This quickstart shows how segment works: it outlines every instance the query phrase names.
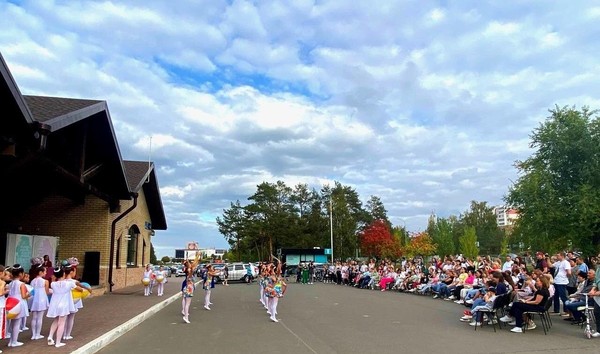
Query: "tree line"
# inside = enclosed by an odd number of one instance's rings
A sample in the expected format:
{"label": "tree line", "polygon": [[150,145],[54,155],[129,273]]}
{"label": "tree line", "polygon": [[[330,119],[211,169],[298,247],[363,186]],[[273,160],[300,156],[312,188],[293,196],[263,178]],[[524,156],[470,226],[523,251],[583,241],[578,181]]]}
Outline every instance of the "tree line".
{"label": "tree line", "polygon": [[330,248],[330,226],[333,230],[335,255],[338,260],[359,256],[396,257],[403,255],[445,255],[461,253],[471,257],[479,255],[499,255],[540,250],[551,252],[568,249],[575,249],[590,253],[597,251],[600,238],[600,121],[588,108],[555,107],[548,118],[532,132],[530,147],[535,150],[528,159],[514,163],[520,177],[510,187],[504,199],[507,205],[518,210],[520,216],[511,228],[498,228],[494,209],[485,202],[472,201],[468,210],[456,216],[438,217],[432,213],[425,231],[410,234],[404,226],[391,225],[384,204],[378,196],[371,196],[364,206],[356,190],[337,181],[333,186],[325,185],[318,190],[305,184],[289,187],[282,181],[261,183],[254,194],[248,197],[248,204],[242,205],[239,200],[231,204],[216,221],[220,231],[228,242],[235,258],[245,260],[266,259],[280,248]]}

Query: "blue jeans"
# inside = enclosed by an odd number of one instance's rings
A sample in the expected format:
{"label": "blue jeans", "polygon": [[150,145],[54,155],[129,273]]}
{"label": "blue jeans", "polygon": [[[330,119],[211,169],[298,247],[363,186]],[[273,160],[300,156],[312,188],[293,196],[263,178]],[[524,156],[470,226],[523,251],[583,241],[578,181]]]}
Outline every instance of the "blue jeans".
{"label": "blue jeans", "polygon": [[564,303],[568,300],[567,293],[567,284],[562,285],[558,284],[554,284],[555,290],[554,298],[553,303],[554,308],[553,309],[555,313],[559,313],[560,311],[560,301],[564,302],[563,303],[563,307],[564,307]]}
{"label": "blue jeans", "polygon": [[585,302],[583,299],[582,301],[578,301],[572,302],[566,305],[565,304],[565,309],[570,311],[572,313],[573,317],[574,320],[577,321],[581,320],[583,313],[579,311],[576,309],[580,306],[585,306]]}
{"label": "blue jeans", "polygon": [[471,311],[472,311],[478,306],[482,306],[486,304],[485,300],[481,297],[476,299],[475,299],[471,307]]}

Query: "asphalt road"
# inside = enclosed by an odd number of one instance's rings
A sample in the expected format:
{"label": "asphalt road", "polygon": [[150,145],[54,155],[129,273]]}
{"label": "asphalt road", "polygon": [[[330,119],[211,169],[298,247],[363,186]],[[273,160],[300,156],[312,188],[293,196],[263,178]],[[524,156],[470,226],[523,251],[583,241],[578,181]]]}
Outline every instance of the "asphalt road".
{"label": "asphalt road", "polygon": [[176,301],[105,348],[100,353],[208,353],[314,353],[462,353],[599,353],[600,339],[585,339],[579,327],[570,325],[558,317],[553,317],[554,325],[547,336],[539,324],[537,329],[520,334],[511,333],[506,327],[495,333],[490,325],[476,330],[458,320],[465,308],[450,302],[409,294],[363,290],[328,284],[302,285],[292,283],[278,305],[280,323],[272,323],[258,300],[258,285],[232,284],[228,287],[219,286],[213,290],[211,312],[203,309],[203,291],[199,290],[193,301],[189,325],[182,322],[180,301]]}

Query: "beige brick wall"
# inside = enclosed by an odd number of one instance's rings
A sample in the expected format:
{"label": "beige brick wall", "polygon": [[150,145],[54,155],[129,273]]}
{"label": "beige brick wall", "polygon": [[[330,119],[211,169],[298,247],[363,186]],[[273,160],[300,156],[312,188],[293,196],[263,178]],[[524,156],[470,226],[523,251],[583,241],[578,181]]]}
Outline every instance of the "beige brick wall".
{"label": "beige brick wall", "polygon": [[[93,196],[87,196],[83,205],[74,202],[62,196],[52,196],[45,199],[21,215],[14,223],[20,226],[18,232],[23,234],[52,236],[59,237],[57,256],[59,260],[77,256],[79,260],[78,275],[83,274],[85,252],[92,251],[100,252],[100,287],[107,287],[111,229],[111,222],[132,205],[133,201],[121,201],[121,213],[111,213],[106,202]],[[151,221],[144,194],[140,191],[137,207],[117,223],[115,237],[115,261],[116,263],[117,241],[121,237],[120,261],[113,273],[114,290],[140,282],[143,271],[143,264],[149,263],[151,238],[150,231],[144,229],[145,221]],[[126,264],[127,254],[127,241],[124,239],[132,225],[137,225],[140,231],[138,242],[137,268],[127,268]],[[143,253],[144,241],[146,245]]]}

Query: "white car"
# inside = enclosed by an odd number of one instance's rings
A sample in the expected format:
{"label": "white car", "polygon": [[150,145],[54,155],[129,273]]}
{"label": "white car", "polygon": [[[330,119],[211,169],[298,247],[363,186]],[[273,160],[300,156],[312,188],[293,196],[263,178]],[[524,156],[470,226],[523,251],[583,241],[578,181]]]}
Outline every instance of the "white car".
{"label": "white car", "polygon": [[258,269],[256,266],[245,263],[233,263],[227,265],[228,271],[228,279],[234,281],[240,280],[241,281],[248,281],[248,267],[251,267],[251,273],[254,280],[258,275]]}
{"label": "white car", "polygon": [[186,275],[184,271],[183,272],[183,267],[178,267],[175,273],[175,277],[185,276]]}

